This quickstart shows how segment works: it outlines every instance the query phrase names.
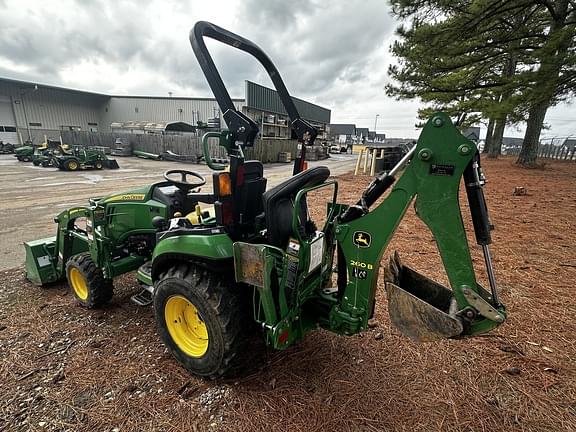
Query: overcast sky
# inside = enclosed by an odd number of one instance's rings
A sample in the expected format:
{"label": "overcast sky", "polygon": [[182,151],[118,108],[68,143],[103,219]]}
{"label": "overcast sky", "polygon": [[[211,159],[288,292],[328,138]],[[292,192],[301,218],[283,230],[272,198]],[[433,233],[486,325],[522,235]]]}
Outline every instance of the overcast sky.
{"label": "overcast sky", "polygon": [[[254,41],[269,55],[278,67],[291,94],[331,109],[333,123],[354,123],[359,127],[373,128],[378,113],[377,131],[395,137],[417,137],[415,125],[418,101],[399,102],[386,96],[387,68],[392,59],[389,52],[396,25],[385,0],[212,0],[208,1],[190,0],[0,0],[0,76],[109,94],[149,95],[162,96],[212,96],[191,50],[187,34],[197,20],[210,21]],[[209,40],[208,46],[233,97],[243,97],[243,83],[245,78],[271,87],[269,80],[253,57]],[[576,135],[576,106],[562,105],[550,111],[546,119],[552,128],[542,134],[546,137]],[[507,136],[523,136],[522,128],[506,130]]]}

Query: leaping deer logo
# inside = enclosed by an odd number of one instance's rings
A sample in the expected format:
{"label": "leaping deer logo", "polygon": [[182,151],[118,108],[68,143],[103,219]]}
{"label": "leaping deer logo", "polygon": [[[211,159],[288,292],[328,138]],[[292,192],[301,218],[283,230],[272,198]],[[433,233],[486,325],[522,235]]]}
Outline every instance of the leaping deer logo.
{"label": "leaping deer logo", "polygon": [[371,238],[370,234],[360,231],[358,231],[354,233],[353,242],[356,246],[366,248],[370,246],[371,242]]}

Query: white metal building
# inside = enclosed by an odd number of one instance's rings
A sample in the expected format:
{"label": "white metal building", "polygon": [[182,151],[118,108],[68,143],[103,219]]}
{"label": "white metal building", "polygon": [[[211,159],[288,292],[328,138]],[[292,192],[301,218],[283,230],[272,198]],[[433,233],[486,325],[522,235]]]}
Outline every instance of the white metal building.
{"label": "white metal building", "polygon": [[[77,130],[97,132],[111,132],[111,123],[124,122],[185,122],[196,125],[198,121],[208,123],[211,118],[222,117],[214,98],[156,97],[130,96],[114,96],[3,78],[0,78],[0,140],[16,144],[31,140],[35,143],[42,142],[45,136],[57,138],[62,130]],[[246,99],[232,99],[237,109],[253,113],[256,108],[260,113],[259,119],[266,119],[268,114],[277,117],[284,111],[276,106],[275,91],[261,87],[272,93],[269,103],[261,98],[255,99],[250,91]],[[330,121],[330,110],[298,99],[294,98],[303,117],[322,129]],[[246,103],[247,99],[256,100],[260,103],[258,107]],[[246,89],[256,88],[256,84],[247,82]],[[273,137],[273,133],[266,130],[266,135]],[[283,125],[279,118],[275,126]]]}

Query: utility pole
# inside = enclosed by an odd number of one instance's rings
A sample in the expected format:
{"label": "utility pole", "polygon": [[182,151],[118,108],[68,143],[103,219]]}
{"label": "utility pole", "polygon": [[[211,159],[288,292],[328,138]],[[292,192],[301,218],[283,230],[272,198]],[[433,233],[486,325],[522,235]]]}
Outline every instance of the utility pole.
{"label": "utility pole", "polygon": [[379,115],[380,114],[376,114],[375,119],[374,131],[376,135],[377,129],[376,130],[377,125],[377,122]]}

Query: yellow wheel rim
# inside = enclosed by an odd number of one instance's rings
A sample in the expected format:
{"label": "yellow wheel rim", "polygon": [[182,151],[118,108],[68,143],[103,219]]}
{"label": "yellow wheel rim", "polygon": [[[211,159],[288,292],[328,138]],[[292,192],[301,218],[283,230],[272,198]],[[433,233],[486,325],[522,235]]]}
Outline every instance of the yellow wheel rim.
{"label": "yellow wheel rim", "polygon": [[70,170],[76,170],[78,168],[78,164],[74,161],[72,161],[69,165]]}
{"label": "yellow wheel rim", "polygon": [[77,268],[73,267],[69,273],[69,279],[75,294],[80,299],[85,301],[88,297],[88,287],[85,279],[81,272]]}
{"label": "yellow wheel rim", "polygon": [[176,295],[169,298],[165,305],[165,318],[166,326],[171,337],[179,349],[187,355],[193,357],[202,357],[206,352],[208,348],[208,333],[206,325],[199,314],[197,308],[187,299],[180,295]]}

